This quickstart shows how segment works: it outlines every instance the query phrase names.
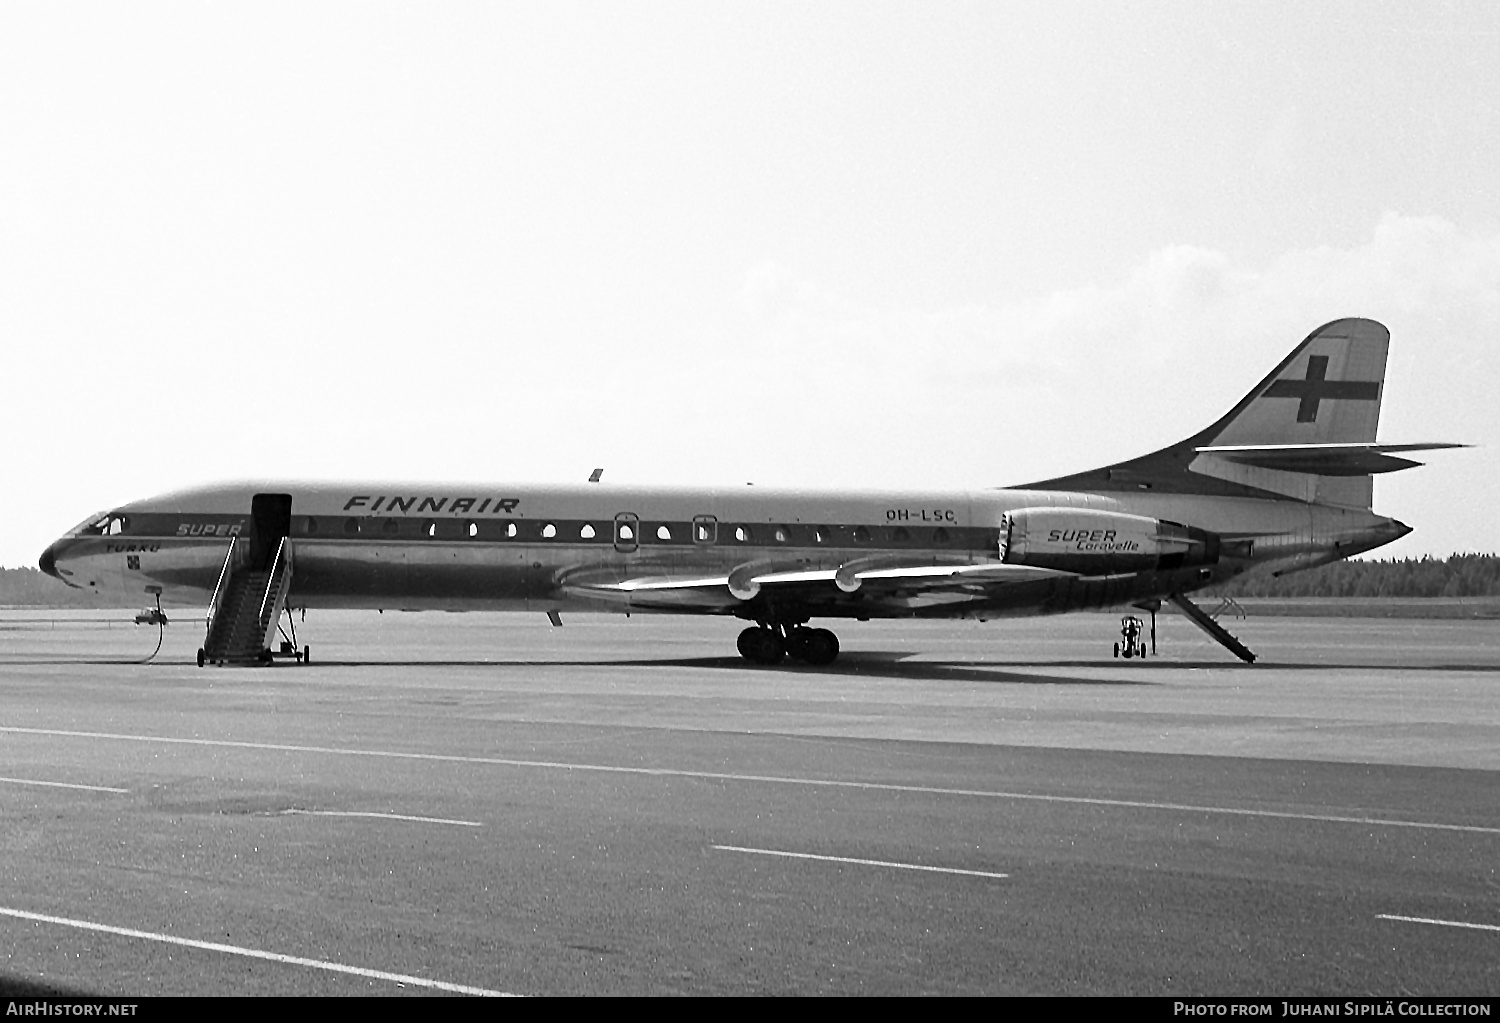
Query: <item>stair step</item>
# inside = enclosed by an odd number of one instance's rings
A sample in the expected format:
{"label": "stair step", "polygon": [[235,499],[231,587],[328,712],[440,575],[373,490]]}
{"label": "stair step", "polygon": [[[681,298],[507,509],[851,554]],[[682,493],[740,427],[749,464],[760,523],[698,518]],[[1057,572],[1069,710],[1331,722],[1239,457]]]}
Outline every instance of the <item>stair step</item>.
{"label": "stair step", "polygon": [[273,585],[284,585],[284,576],[259,568],[237,571],[226,581],[214,619],[204,643],[205,658],[222,663],[253,663],[259,661],[263,651],[264,636],[274,621],[275,604],[268,599],[273,593]]}

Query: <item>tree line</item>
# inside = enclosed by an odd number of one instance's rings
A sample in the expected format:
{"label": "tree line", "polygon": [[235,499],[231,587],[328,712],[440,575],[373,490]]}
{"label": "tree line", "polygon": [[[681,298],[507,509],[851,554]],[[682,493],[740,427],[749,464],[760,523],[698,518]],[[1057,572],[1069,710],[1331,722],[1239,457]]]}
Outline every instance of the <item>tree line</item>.
{"label": "tree line", "polygon": [[[85,608],[118,607],[121,601],[100,598],[86,591],[71,588],[35,568],[0,568],[0,606],[20,607]],[[142,607],[147,603],[146,595],[142,594]]]}
{"label": "tree line", "polygon": [[1279,577],[1264,574],[1247,576],[1206,591],[1214,596],[1364,598],[1384,597],[1423,598],[1500,597],[1500,554],[1455,554],[1444,559],[1430,557],[1384,560],[1342,561]]}

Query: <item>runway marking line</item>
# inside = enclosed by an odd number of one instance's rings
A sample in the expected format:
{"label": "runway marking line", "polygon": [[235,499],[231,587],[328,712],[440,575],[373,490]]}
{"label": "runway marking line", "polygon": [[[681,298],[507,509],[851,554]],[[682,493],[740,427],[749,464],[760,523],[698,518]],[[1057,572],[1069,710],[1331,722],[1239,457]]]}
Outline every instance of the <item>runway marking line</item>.
{"label": "runway marking line", "polygon": [[786,851],[719,845],[710,846],[716,850],[769,856],[859,865],[904,869],[909,870],[1003,879],[1010,875],[1002,873],[980,871],[887,861],[843,857]]}
{"label": "runway marking line", "polygon": [[1456,921],[1450,921],[1437,919],[1383,914],[1377,914],[1375,918],[1389,921],[1404,922],[1468,929],[1500,933],[1500,925],[1495,925]]}
{"label": "runway marking line", "polygon": [[903,784],[685,770],[469,756],[264,743],[5,726],[0,726],[0,734],[8,733],[274,751],[555,770],[848,789],[1095,806],[1202,813],[1256,818],[1297,820],[1492,835],[1500,835],[1500,827],[1438,823],[1403,820],[1129,800]]}
{"label": "runway marking line", "polygon": [[368,978],[468,995],[495,997],[518,997],[510,993],[477,987],[382,971],[219,943],[201,941],[164,934],[8,908],[0,906],[0,915],[29,921],[146,940],[183,947],[222,953]]}
{"label": "runway marking line", "polygon": [[5,777],[0,777],[0,783],[60,788],[85,791],[103,792],[115,794],[128,794],[130,790],[126,789],[79,784]]}
{"label": "runway marking line", "polygon": [[294,815],[340,817],[371,818],[474,827],[483,827],[482,822],[453,819],[436,818],[377,812],[355,811],[308,810],[294,808],[277,812],[277,815]]}

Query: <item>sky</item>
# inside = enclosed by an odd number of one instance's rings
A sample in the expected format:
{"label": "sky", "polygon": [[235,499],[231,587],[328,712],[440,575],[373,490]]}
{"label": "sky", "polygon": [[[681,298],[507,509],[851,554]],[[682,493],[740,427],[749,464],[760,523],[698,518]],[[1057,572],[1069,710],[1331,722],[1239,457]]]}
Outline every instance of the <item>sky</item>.
{"label": "sky", "polygon": [[46,544],[91,512],[163,491],[231,478],[583,481],[598,466],[608,482],[971,489],[1022,483],[1119,461],[1185,437],[1219,417],[1318,325],[1345,316],[1375,317],[1393,332],[1380,439],[1474,443],[1376,481],[1376,509],[1416,527],[1381,557],[1492,550],[1500,418],[1500,6],[1487,3],[776,3],[50,3],[5,0],[0,18],[0,566],[33,565]]}

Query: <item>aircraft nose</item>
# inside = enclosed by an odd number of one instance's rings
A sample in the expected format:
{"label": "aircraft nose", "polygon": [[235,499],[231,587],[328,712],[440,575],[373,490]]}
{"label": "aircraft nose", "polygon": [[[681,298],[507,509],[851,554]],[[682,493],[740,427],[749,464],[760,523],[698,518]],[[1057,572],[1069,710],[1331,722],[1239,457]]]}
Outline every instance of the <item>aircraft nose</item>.
{"label": "aircraft nose", "polygon": [[41,571],[55,578],[61,579],[62,578],[56,567],[56,543],[48,547],[41,555],[39,559],[39,567]]}
{"label": "aircraft nose", "polygon": [[1388,518],[1387,523],[1392,535],[1392,539],[1398,539],[1412,532],[1413,528],[1398,520]]}

